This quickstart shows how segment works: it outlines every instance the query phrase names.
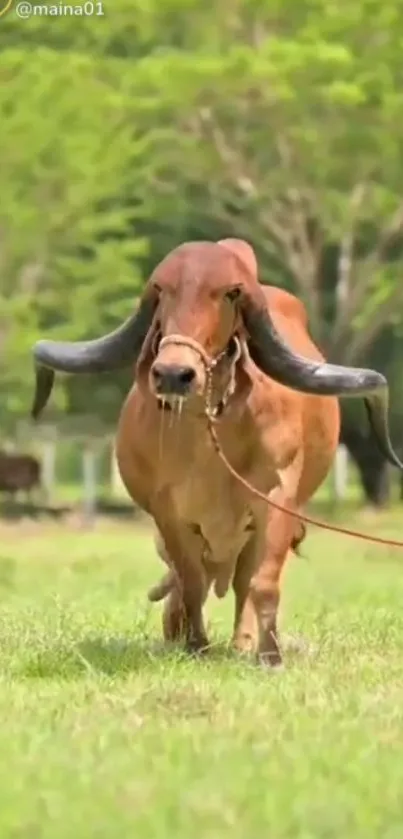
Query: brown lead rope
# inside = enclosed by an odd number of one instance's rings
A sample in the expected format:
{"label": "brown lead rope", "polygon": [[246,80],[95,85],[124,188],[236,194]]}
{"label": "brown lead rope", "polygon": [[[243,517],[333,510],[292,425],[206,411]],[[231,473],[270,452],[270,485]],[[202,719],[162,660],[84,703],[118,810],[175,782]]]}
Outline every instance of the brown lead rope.
{"label": "brown lead rope", "polygon": [[299,513],[283,506],[269,499],[269,497],[252,486],[231,466],[221,447],[214,425],[213,420],[208,410],[206,410],[207,419],[209,431],[215,450],[222,461],[231,474],[247,489],[254,495],[266,502],[269,506],[277,510],[285,513],[303,522],[316,526],[325,530],[343,534],[357,538],[365,541],[392,547],[398,547],[403,548],[403,541],[398,541],[385,538],[372,536],[353,530],[334,526],[321,521]]}

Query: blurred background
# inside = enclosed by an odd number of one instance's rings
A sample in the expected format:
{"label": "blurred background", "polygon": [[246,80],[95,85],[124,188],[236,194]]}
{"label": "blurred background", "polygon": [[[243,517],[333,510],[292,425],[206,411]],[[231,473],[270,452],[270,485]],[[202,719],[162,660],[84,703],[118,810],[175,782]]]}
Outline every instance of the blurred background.
{"label": "blurred background", "polygon": [[[152,268],[171,249],[183,241],[236,236],[249,240],[258,255],[262,282],[278,284],[300,295],[308,307],[312,333],[331,361],[349,365],[372,366],[386,374],[391,386],[391,425],[396,449],[403,455],[403,17],[398,0],[172,0],[104,0],[103,16],[36,15],[22,22],[12,9],[0,19],[0,486],[3,515],[33,515],[45,507],[56,516],[77,507],[89,521],[97,511],[133,514],[118,479],[113,454],[113,435],[119,409],[130,382],[130,372],[119,376],[58,378],[56,391],[40,425],[33,429],[28,420],[33,391],[32,344],[40,337],[75,339],[95,337],[115,327],[131,311]],[[396,470],[390,470],[371,439],[363,407],[356,401],[343,403],[343,429],[335,468],[318,501],[384,508],[403,501],[403,488]]]}

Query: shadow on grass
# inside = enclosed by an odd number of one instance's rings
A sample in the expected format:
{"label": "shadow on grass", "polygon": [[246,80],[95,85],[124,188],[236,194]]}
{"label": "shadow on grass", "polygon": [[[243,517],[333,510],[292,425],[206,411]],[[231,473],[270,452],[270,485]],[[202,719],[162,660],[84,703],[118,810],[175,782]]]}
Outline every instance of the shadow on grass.
{"label": "shadow on grass", "polygon": [[[122,678],[132,673],[139,672],[154,666],[157,661],[163,664],[188,664],[195,659],[179,645],[169,645],[161,641],[153,641],[145,637],[132,640],[117,638],[92,638],[84,639],[77,643],[60,642],[52,646],[37,650],[27,658],[19,671],[19,675],[28,678],[57,679],[79,679],[89,675],[103,675]],[[198,665],[203,666],[209,662],[236,661],[237,657],[232,649],[225,643],[212,644],[206,655],[197,657]]]}
{"label": "shadow on grass", "polygon": [[[192,656],[179,644],[168,644],[161,641],[155,641],[143,636],[136,639],[93,637],[88,637],[77,643],[60,642],[52,646],[39,649],[29,656],[19,670],[19,675],[25,678],[75,680],[86,677],[104,675],[110,677],[124,678],[130,674],[153,668],[157,661],[162,665],[186,666],[196,661],[199,668],[232,663],[247,669],[256,667],[256,660],[251,656],[241,656],[226,642],[213,642],[204,655]],[[298,659],[305,658],[308,653],[308,646],[299,639],[285,636],[282,646],[288,667]]]}

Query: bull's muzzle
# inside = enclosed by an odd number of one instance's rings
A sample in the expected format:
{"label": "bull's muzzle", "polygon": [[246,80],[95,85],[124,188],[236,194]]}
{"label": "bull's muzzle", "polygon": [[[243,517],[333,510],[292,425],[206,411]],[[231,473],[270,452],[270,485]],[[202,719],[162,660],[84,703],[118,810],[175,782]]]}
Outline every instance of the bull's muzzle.
{"label": "bull's muzzle", "polygon": [[159,362],[155,362],[151,368],[152,385],[157,396],[166,397],[172,396],[181,397],[187,396],[193,388],[196,377],[196,373],[195,369],[189,366],[174,364],[166,364]]}

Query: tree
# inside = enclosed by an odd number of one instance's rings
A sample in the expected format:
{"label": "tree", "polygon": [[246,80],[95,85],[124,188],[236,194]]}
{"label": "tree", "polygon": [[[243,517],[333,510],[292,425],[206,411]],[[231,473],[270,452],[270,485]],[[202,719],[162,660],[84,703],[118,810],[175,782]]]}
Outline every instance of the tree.
{"label": "tree", "polygon": [[[139,263],[146,253],[147,239],[133,235],[133,226],[141,211],[141,181],[144,176],[145,140],[138,137],[129,118],[125,96],[120,94],[117,72],[99,60],[74,53],[66,54],[62,64],[57,53],[46,48],[36,49],[28,61],[25,52],[14,48],[3,52],[0,58],[0,116],[2,123],[0,138],[0,187],[2,198],[0,210],[0,287],[1,307],[0,412],[3,425],[15,421],[15,416],[28,409],[32,386],[32,366],[29,362],[32,342],[45,331],[49,336],[56,327],[58,334],[74,339],[97,332],[117,320],[134,305],[141,278]],[[129,202],[135,172],[139,198],[134,205]]]}

